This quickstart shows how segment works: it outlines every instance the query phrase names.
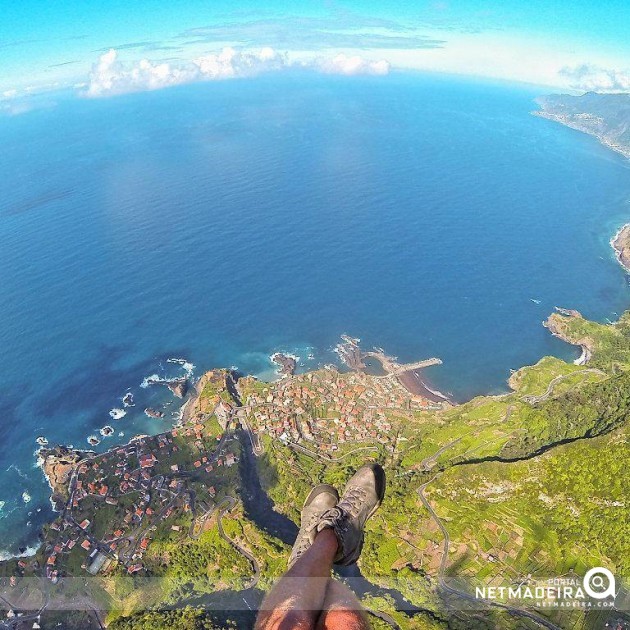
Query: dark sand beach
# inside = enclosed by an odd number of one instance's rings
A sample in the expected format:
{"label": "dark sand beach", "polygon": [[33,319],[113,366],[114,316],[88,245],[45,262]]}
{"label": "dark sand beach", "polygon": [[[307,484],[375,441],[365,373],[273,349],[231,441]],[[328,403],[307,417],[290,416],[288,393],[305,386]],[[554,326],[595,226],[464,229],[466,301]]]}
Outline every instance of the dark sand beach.
{"label": "dark sand beach", "polygon": [[412,394],[424,397],[432,402],[439,403],[449,400],[447,397],[436,390],[430,389],[421,375],[422,370],[410,370],[401,374],[396,377],[403,386]]}

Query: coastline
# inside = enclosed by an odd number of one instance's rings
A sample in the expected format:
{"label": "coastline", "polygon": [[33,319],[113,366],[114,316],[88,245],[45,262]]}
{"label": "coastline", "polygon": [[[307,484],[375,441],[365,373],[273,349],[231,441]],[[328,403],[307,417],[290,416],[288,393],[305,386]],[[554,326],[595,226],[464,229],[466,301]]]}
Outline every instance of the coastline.
{"label": "coastline", "polygon": [[95,451],[74,449],[61,445],[50,448],[41,448],[38,454],[38,463],[51,490],[51,503],[55,512],[63,512],[67,498],[66,493],[70,484],[73,472],[78,464],[91,455],[95,455]]}
{"label": "coastline", "polygon": [[555,307],[556,312],[551,314],[543,323],[543,326],[549,330],[551,334],[566,343],[581,348],[581,355],[572,362],[576,365],[586,365],[592,356],[593,348],[593,343],[591,339],[587,338],[580,339],[576,341],[569,338],[565,331],[566,325],[566,321],[572,319],[584,319],[582,315],[579,311]]}
{"label": "coastline", "polygon": [[411,394],[423,397],[434,403],[443,403],[454,404],[452,400],[435,388],[430,387],[426,379],[421,376],[421,370],[410,370],[398,376],[397,378],[401,385],[407,389]]}
{"label": "coastline", "polygon": [[[431,359],[407,365],[398,364],[395,358],[387,355],[380,349],[363,353],[359,346],[359,340],[344,334],[338,348],[341,363],[352,370],[364,372],[366,367],[362,359],[369,357],[377,360],[382,364],[385,374],[374,378],[394,378],[407,390],[412,397],[420,397],[436,405],[450,406],[454,404],[449,397],[428,384],[426,380],[421,377],[422,365],[441,364],[441,359]],[[62,512],[65,505],[65,496],[74,471],[80,462],[98,453],[90,449],[77,449],[63,445],[49,446],[42,446],[36,451],[37,463],[51,491],[50,501],[54,512]],[[231,369],[221,368],[213,368],[204,373],[195,381],[189,382],[188,391],[175,415],[175,420],[166,431],[159,431],[156,435],[171,431],[189,421],[192,416],[201,411],[206,411],[202,396],[205,386],[220,374],[228,387],[235,385],[235,375]],[[269,358],[278,365],[277,378],[269,381],[271,383],[285,379],[291,379],[295,373],[295,365],[300,358],[287,353],[275,352]],[[125,441],[114,445],[99,455],[124,447],[145,435],[134,435]],[[175,379],[151,379],[148,384],[168,384]]]}
{"label": "coastline", "polygon": [[[386,374],[383,378],[394,378],[413,396],[418,396],[437,406],[450,406],[459,404],[429,384],[422,376],[422,368],[413,363],[408,366],[397,364],[395,357],[389,357],[381,349],[365,352],[359,348],[360,339],[342,335],[342,341],[335,349],[341,363],[352,370],[365,371],[364,359],[368,357],[379,360]],[[51,491],[49,499],[54,512],[61,512],[64,506],[63,491],[76,464],[94,453],[91,449],[75,449],[59,445],[53,448],[43,445],[36,451],[37,463]],[[203,389],[214,369],[206,372],[196,381],[190,379],[190,371],[186,370],[186,377],[170,381],[183,381],[190,385],[169,431],[185,423],[198,411]],[[587,365],[592,353],[588,339],[571,342],[564,333],[561,322],[562,318],[553,313],[542,323],[552,334],[566,343],[580,347],[581,355],[572,362],[577,365]],[[610,240],[610,244],[620,265],[630,274],[630,222],[620,228]],[[292,378],[299,357],[287,353],[275,352],[269,357],[278,367],[276,380]],[[25,553],[2,553],[2,561],[36,554],[39,546],[27,546]],[[583,318],[579,312],[556,307],[559,316]],[[141,436],[133,436],[126,441],[112,446],[106,452],[129,444]],[[224,370],[227,380],[233,380],[232,370]],[[146,384],[172,384],[167,380],[160,380]],[[59,476],[56,469],[59,465],[64,469]],[[430,359],[429,362],[441,363],[440,359]],[[69,458],[76,459],[75,463],[67,462]],[[181,397],[169,387],[176,397]]]}
{"label": "coastline", "polygon": [[[596,131],[586,126],[573,121],[565,115],[557,114],[542,109],[533,111],[532,114],[539,117],[559,123],[569,128],[594,137],[605,147],[621,155],[627,159],[630,159],[630,148],[615,143],[606,138],[603,134]],[[545,105],[538,103],[543,107]]]}
{"label": "coastline", "polygon": [[[105,457],[116,450],[127,447],[137,441],[150,436],[143,434],[138,434],[133,436],[126,441],[113,445],[108,449],[100,453],[88,449],[84,450],[62,445],[51,446],[42,446],[35,452],[36,460],[36,465],[41,471],[51,491],[49,499],[53,512],[57,515],[63,513],[72,491],[76,472],[79,466],[94,457]],[[218,370],[208,370],[188,390],[189,395],[182,403],[175,422],[167,429],[151,436],[170,434],[189,420],[193,413],[198,412],[204,386]],[[40,541],[20,548],[17,553],[5,550],[0,550],[0,563],[35,556],[41,550],[43,543],[41,530],[38,535]],[[220,370],[225,374],[226,382],[233,380],[232,370]]]}
{"label": "coastline", "polygon": [[619,263],[626,272],[630,273],[630,223],[625,223],[617,232],[610,241],[611,246]]}
{"label": "coastline", "polygon": [[421,375],[423,368],[435,365],[439,365],[443,362],[437,358],[432,358],[408,364],[399,364],[397,358],[387,355],[382,348],[375,348],[371,351],[363,351],[360,346],[360,339],[344,334],[340,336],[343,342],[336,346],[335,350],[343,364],[351,370],[367,373],[367,366],[365,359],[373,359],[379,362],[384,374],[375,378],[394,378],[413,396],[422,398],[432,404],[439,405],[449,405],[453,404],[449,397],[433,387],[429,386],[427,382]]}

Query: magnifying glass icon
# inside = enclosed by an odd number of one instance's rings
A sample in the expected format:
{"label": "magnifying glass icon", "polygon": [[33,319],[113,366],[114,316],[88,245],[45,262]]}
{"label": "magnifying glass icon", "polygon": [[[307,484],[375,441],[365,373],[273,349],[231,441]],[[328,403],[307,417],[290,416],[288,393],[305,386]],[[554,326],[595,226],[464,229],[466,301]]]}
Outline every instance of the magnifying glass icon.
{"label": "magnifying glass icon", "polygon": [[613,573],[609,570],[603,567],[594,567],[585,573],[583,580],[583,586],[586,593],[591,597],[595,599],[604,599],[608,597],[616,597],[615,588],[615,578]]}
{"label": "magnifying glass icon", "polygon": [[603,588],[604,584],[604,581],[602,576],[597,575],[592,578],[591,582],[592,586],[596,587],[597,588]]}

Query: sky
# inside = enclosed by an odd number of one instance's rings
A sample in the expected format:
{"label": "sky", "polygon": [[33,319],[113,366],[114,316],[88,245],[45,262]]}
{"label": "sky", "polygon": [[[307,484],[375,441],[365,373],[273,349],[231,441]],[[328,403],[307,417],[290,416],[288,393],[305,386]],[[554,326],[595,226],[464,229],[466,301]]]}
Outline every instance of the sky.
{"label": "sky", "polygon": [[29,0],[0,0],[0,105],[5,112],[19,113],[27,98],[52,91],[66,90],[80,97],[106,97],[127,92],[157,89],[181,83],[240,77],[297,67],[325,73],[386,75],[399,70],[433,71],[525,82],[567,91],[630,91],[630,2],[626,0],[353,0],[302,0],[298,3],[274,0],[263,3],[246,0]]}

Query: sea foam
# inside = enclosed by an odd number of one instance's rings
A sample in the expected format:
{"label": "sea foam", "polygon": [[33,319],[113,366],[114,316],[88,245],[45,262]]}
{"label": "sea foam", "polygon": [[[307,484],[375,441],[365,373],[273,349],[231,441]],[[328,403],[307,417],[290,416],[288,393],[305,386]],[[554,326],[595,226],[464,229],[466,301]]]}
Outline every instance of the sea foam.
{"label": "sea foam", "polygon": [[39,548],[38,546],[32,546],[26,548],[24,552],[15,554],[8,551],[0,551],[0,562],[9,560],[17,558],[25,558],[34,556],[37,552]]}

